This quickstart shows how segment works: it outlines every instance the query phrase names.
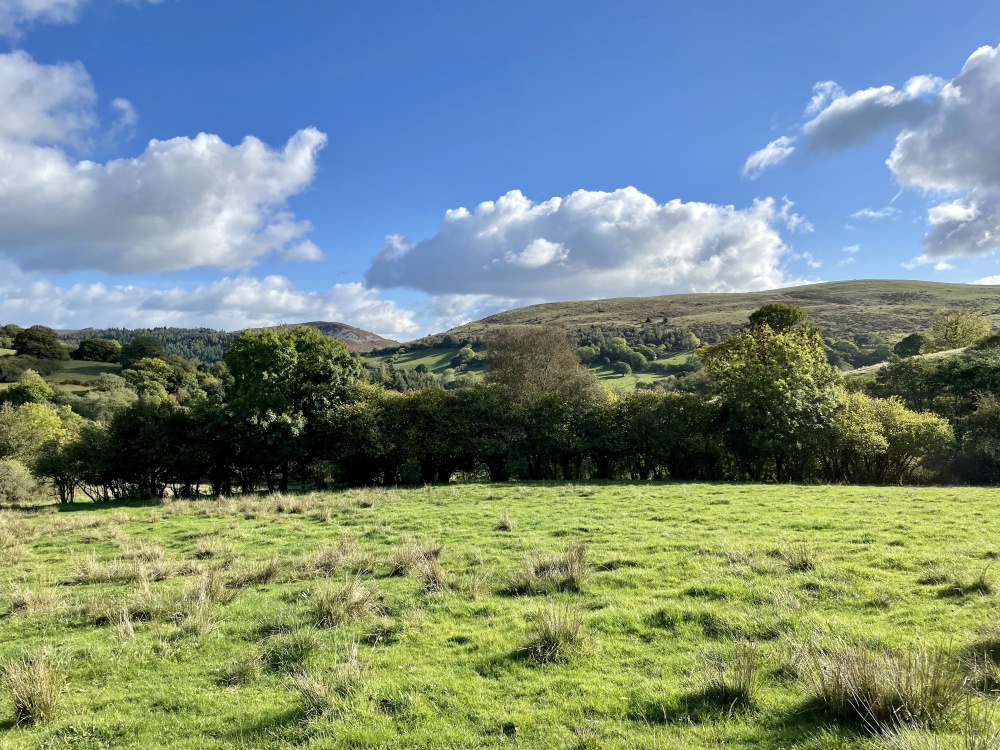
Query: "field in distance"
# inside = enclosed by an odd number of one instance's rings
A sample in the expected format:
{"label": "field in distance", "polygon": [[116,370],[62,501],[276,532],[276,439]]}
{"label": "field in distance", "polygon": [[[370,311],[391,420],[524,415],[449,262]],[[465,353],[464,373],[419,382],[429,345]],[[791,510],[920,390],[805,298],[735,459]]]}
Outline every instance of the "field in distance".
{"label": "field in distance", "polygon": [[[466,485],[106,506],[87,505],[0,513],[0,563],[5,571],[0,626],[0,660],[8,665],[23,657],[51,681],[49,720],[17,725],[10,691],[0,694],[0,745],[6,748],[320,748],[403,747],[637,748],[874,748],[857,712],[817,686],[817,675],[832,665],[873,664],[881,690],[936,727],[916,747],[954,738],[997,680],[996,584],[990,564],[1000,553],[994,489],[829,487],[594,483]],[[912,687],[928,678],[921,663],[934,670],[932,697]]]}

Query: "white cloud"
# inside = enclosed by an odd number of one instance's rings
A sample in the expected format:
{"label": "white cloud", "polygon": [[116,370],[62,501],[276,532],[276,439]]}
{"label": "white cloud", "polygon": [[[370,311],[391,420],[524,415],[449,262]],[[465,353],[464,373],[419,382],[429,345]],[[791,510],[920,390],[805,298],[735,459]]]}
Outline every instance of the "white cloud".
{"label": "white cloud", "polygon": [[741,170],[742,175],[751,179],[756,179],[765,169],[783,162],[795,151],[794,138],[782,136],[769,143],[763,148],[753,153],[748,157]]}
{"label": "white cloud", "polygon": [[878,220],[894,216],[900,212],[892,206],[887,206],[880,209],[865,208],[851,214],[851,218],[858,219],[863,219]]}
{"label": "white cloud", "polygon": [[855,244],[855,245],[846,246],[842,248],[842,252],[852,255],[857,253],[860,249],[860,245]]}
{"label": "white cloud", "polygon": [[[899,184],[926,192],[951,193],[951,200],[930,207],[927,218],[930,228],[922,242],[922,254],[910,263],[921,264],[950,257],[982,255],[1000,248],[1000,140],[996,136],[1000,128],[1000,46],[979,48],[968,59],[957,76],[949,81],[931,76],[914,76],[900,90],[888,85],[869,88],[848,94],[831,82],[818,83],[805,113],[810,118],[789,138],[798,139],[809,152],[831,152],[857,146],[883,131],[896,132],[896,141],[886,162]],[[888,207],[878,210],[864,209],[854,214],[853,218],[877,219],[895,215],[895,210]]]}
{"label": "white cloud", "polygon": [[[695,291],[728,291],[771,288],[791,283],[779,266],[788,249],[778,232],[778,224],[803,226],[804,218],[790,212],[790,201],[778,208],[773,199],[757,200],[748,209],[676,200],[663,204],[631,187],[609,192],[579,191],[535,204],[515,189],[495,201],[482,202],[472,213],[464,208],[447,211],[438,234],[412,245],[399,235],[390,236],[365,275],[368,285],[379,288],[408,287],[436,295],[471,294],[522,300],[573,299]],[[523,258],[527,248],[535,248],[529,256],[539,262],[535,265],[507,261],[511,258]]]}
{"label": "white cloud", "polygon": [[[281,149],[272,149],[251,135],[235,146],[210,133],[152,142],[135,158],[113,160],[103,164],[71,158],[66,149],[85,143],[96,123],[94,90],[86,71],[78,64],[41,65],[21,51],[0,56],[0,176],[0,254],[28,269],[95,270],[116,273],[178,270],[199,267],[246,267],[274,251],[288,258],[316,259],[320,250],[304,239],[312,225],[296,219],[286,208],[287,199],[305,189],[314,179],[317,155],[327,137],[312,127],[298,131]],[[121,127],[133,126],[137,116],[128,101],[115,100]]]}
{"label": "white cloud", "polygon": [[509,263],[513,263],[528,268],[539,268],[548,264],[565,260],[569,256],[569,251],[562,244],[549,241],[541,237],[530,241],[523,251],[519,253],[506,252],[503,259]]}
{"label": "white cloud", "polygon": [[116,98],[111,102],[112,106],[118,113],[118,118],[112,128],[112,133],[116,135],[124,135],[131,138],[135,133],[135,129],[138,123],[138,114],[133,105],[127,99],[121,98]]}
{"label": "white cloud", "polygon": [[944,261],[940,261],[935,264],[935,271],[939,272],[944,271],[953,270],[954,266]]}
{"label": "white cloud", "polygon": [[983,285],[1000,285],[1000,275],[995,275],[991,276],[985,277],[979,279],[972,282],[972,284]]}
{"label": "white cloud", "polygon": [[270,276],[260,279],[244,276],[223,278],[191,289],[179,288],[162,289],[95,283],[61,287],[15,274],[12,280],[0,284],[0,318],[5,322],[40,323],[62,328],[117,326],[208,326],[230,330],[288,322],[302,322],[318,320],[343,322],[390,337],[409,337],[420,331],[414,312],[400,307],[359,283],[338,284],[323,292],[300,291],[284,276]]}
{"label": "white cloud", "polygon": [[[19,36],[26,27],[34,23],[70,23],[76,21],[83,7],[87,4],[89,0],[0,0],[0,36],[14,37]],[[141,0],[118,0],[122,2],[138,2]],[[155,4],[162,0],[147,0]]]}

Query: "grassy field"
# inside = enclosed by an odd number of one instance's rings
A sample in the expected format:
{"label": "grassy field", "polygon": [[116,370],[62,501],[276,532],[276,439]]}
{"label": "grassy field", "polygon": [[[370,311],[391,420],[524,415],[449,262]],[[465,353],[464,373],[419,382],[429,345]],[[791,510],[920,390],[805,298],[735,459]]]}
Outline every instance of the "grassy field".
{"label": "grassy field", "polygon": [[[54,389],[81,394],[91,389],[91,385],[101,373],[117,374],[121,369],[120,365],[107,363],[67,360],[60,363],[59,369],[48,375],[44,376],[44,380],[50,384]],[[13,350],[0,349],[0,356],[6,356],[14,354]],[[6,383],[0,383],[0,390],[10,386]]]}
{"label": "grassy field", "polygon": [[[882,680],[908,674],[906,665],[937,664],[978,705],[973,689],[996,687],[997,605],[990,563],[1000,555],[995,490],[643,484],[547,485],[502,484],[450,486],[96,507],[91,505],[0,513],[0,561],[7,579],[0,622],[0,658],[14,677],[25,677],[36,714],[45,714],[47,688],[56,705],[46,722],[17,724],[9,689],[0,698],[0,746],[7,748],[505,748],[862,748],[876,743],[853,714],[818,698],[813,677],[841,652],[883,660]],[[963,704],[930,699],[935,738],[949,739],[962,728]]]}

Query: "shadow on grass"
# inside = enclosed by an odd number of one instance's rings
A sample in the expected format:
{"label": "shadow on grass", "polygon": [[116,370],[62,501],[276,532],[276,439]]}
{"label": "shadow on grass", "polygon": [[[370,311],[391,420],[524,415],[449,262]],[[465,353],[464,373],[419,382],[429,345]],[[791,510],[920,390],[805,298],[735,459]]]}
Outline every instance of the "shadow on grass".
{"label": "shadow on grass", "polygon": [[[233,726],[228,732],[220,733],[218,738],[229,746],[238,747],[259,747],[270,746],[276,740],[285,740],[297,745],[303,739],[300,735],[306,730],[309,716],[305,710],[300,707],[293,707],[262,718],[258,720]],[[294,729],[292,736],[288,735]]]}

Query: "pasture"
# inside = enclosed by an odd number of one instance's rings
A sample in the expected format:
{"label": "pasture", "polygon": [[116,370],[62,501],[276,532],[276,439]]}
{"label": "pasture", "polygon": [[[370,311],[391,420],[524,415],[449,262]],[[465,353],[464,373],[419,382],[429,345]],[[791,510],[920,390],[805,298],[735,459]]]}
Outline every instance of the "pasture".
{"label": "pasture", "polygon": [[[993,562],[1000,554],[995,489],[822,487],[635,483],[573,485],[508,483],[264,496],[0,511],[0,657],[8,676],[0,698],[0,747],[149,748],[780,748],[961,747],[962,731],[987,735],[1000,641]],[[870,706],[842,686],[859,663],[867,666]],[[919,727],[885,739],[878,729],[894,725],[887,714]]]}

